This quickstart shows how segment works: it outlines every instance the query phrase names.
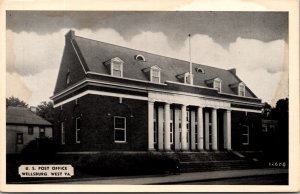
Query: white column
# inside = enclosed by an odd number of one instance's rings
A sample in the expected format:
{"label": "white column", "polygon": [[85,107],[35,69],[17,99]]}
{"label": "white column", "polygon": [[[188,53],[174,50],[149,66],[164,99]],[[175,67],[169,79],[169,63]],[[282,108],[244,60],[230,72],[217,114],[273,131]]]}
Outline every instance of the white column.
{"label": "white column", "polygon": [[174,108],[175,116],[173,121],[174,123],[174,141],[175,139],[174,143],[175,147],[174,145],[176,151],[180,150],[180,139],[179,124],[179,117],[181,117],[180,113],[179,115],[179,110],[178,108]]}
{"label": "white column", "polygon": [[148,150],[154,150],[154,127],[153,123],[154,107],[154,102],[150,101],[148,101]]}
{"label": "white column", "polygon": [[217,139],[218,141],[217,136],[218,136],[217,133],[217,109],[213,108],[212,111],[212,149],[214,150],[218,150],[218,146],[217,142],[218,144]]}
{"label": "white column", "polygon": [[224,115],[223,123],[224,133],[224,148],[228,150],[231,150],[231,112],[230,110],[226,110],[223,115]]}
{"label": "white column", "polygon": [[199,150],[203,150],[203,143],[204,145],[203,136],[203,111],[202,107],[198,107],[197,110],[197,124],[198,122],[197,129],[197,143],[198,141],[197,148]]}
{"label": "white column", "polygon": [[165,120],[164,125],[164,148],[166,151],[171,150],[170,145],[170,104],[166,103],[165,102],[164,109],[164,113],[165,117],[164,115]]}
{"label": "white column", "polygon": [[182,116],[181,114],[182,118],[182,125],[181,140],[181,147],[183,151],[187,150],[188,149],[187,146],[187,131],[186,124],[187,126],[186,119],[186,105],[182,105],[181,110]]}
{"label": "white column", "polygon": [[208,150],[210,149],[209,143],[210,145],[209,134],[209,112],[206,111],[205,114],[205,149]]}
{"label": "white column", "polygon": [[159,106],[158,109],[158,150],[161,151],[163,150],[163,129],[164,125],[163,124],[164,120],[163,115],[164,117],[163,112],[163,107]]}
{"label": "white column", "polygon": [[194,110],[192,110],[190,111],[191,117],[190,126],[190,130],[191,136],[190,134],[191,139],[190,140],[191,144],[191,148],[190,149],[192,150],[196,150],[196,144],[195,139],[196,141],[195,133],[196,129],[195,128],[196,115],[194,114],[196,114]]}

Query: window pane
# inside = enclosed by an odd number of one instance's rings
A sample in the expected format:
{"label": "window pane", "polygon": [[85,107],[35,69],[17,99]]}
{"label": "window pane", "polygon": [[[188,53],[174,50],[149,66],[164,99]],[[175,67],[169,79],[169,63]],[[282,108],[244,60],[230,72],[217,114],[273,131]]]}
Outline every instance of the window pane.
{"label": "window pane", "polygon": [[45,137],[45,132],[44,128],[40,128],[40,132],[39,136],[41,137]]}
{"label": "window pane", "polygon": [[81,120],[82,119],[78,118],[76,120],[76,129],[81,129]]}
{"label": "window pane", "polygon": [[115,128],[118,128],[125,129],[125,118],[115,117]]}
{"label": "window pane", "polygon": [[159,78],[157,77],[152,77],[152,82],[159,83]]}
{"label": "window pane", "polygon": [[28,134],[31,135],[33,134],[33,128],[34,127],[30,126],[28,128]]}
{"label": "window pane", "polygon": [[113,70],[113,76],[121,77],[121,71],[119,70]]}
{"label": "window pane", "polygon": [[244,143],[248,143],[248,135],[242,135],[242,142]]}
{"label": "window pane", "polygon": [[152,76],[157,77],[159,77],[159,70],[153,69],[152,70]]}
{"label": "window pane", "polygon": [[115,130],[115,141],[125,141],[125,130]]}
{"label": "window pane", "polygon": [[80,142],[81,140],[81,134],[80,130],[75,131],[77,132],[77,140],[75,141]]}
{"label": "window pane", "polygon": [[121,63],[116,61],[114,61],[113,64],[113,69],[116,70],[121,70]]}
{"label": "window pane", "polygon": [[17,134],[17,144],[23,144],[23,134]]}

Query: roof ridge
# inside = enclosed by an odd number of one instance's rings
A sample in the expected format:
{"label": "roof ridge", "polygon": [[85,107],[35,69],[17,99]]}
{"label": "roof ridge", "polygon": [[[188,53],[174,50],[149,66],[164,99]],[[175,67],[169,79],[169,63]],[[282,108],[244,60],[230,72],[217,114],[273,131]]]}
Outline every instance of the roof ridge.
{"label": "roof ridge", "polygon": [[[74,36],[80,38],[81,38],[89,40],[98,42],[110,45],[119,47],[135,51],[142,52],[149,54],[158,56],[168,58],[175,60],[176,60],[188,63],[190,62],[182,59],[180,59],[171,57],[157,54],[145,51],[135,49],[127,47],[114,44],[110,43],[97,40],[93,39],[80,36],[76,35]],[[228,71],[229,70],[217,67],[201,64],[196,63],[192,62],[192,64],[204,66],[211,68],[219,69],[224,71]]]}

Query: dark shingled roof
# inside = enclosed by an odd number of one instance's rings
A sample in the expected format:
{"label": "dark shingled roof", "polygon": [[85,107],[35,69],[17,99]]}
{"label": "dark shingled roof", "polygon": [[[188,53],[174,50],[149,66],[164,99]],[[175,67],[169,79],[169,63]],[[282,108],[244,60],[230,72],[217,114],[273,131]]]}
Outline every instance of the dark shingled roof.
{"label": "dark shingled roof", "polygon": [[[166,81],[180,82],[177,77],[177,75],[189,72],[189,62],[172,58],[149,53],[115,45],[85,38],[77,36],[73,36],[80,54],[83,59],[83,63],[88,67],[87,71],[90,71],[103,74],[109,74],[109,69],[103,63],[115,57],[118,57],[124,61],[123,68],[123,76],[129,78],[140,80],[149,81],[149,77],[143,72],[143,69],[156,65],[161,69],[161,82],[163,83]],[[193,63],[194,85],[208,87],[205,81],[217,77],[222,80],[222,93],[236,94],[229,85],[237,83],[241,81],[236,75],[228,70],[226,70],[209,66]],[[146,62],[135,60],[135,55],[144,55]],[[250,90],[250,89],[246,87],[246,97],[256,97]],[[198,66],[203,69],[205,73],[199,73],[195,71]]]}
{"label": "dark shingled roof", "polygon": [[6,123],[9,124],[14,124],[21,125],[19,124],[30,125],[37,125],[42,126],[40,125],[47,126],[51,126],[52,124],[46,120],[32,112],[26,108],[22,107],[16,107],[8,106],[6,110]]}

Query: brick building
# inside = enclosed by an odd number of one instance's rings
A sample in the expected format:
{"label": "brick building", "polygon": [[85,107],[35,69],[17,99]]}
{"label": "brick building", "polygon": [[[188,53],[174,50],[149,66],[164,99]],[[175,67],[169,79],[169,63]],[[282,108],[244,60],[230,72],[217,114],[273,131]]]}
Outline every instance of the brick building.
{"label": "brick building", "polygon": [[94,152],[106,150],[139,151],[153,150],[162,151],[175,151],[230,150],[259,150],[261,135],[261,101],[238,77],[235,69],[226,70],[194,63],[191,66],[189,62],[140,51],[76,36],[74,31],[69,31],[65,37],[65,46],[54,93],[52,97],[57,117],[54,126],[53,137],[60,145],[60,152]]}

